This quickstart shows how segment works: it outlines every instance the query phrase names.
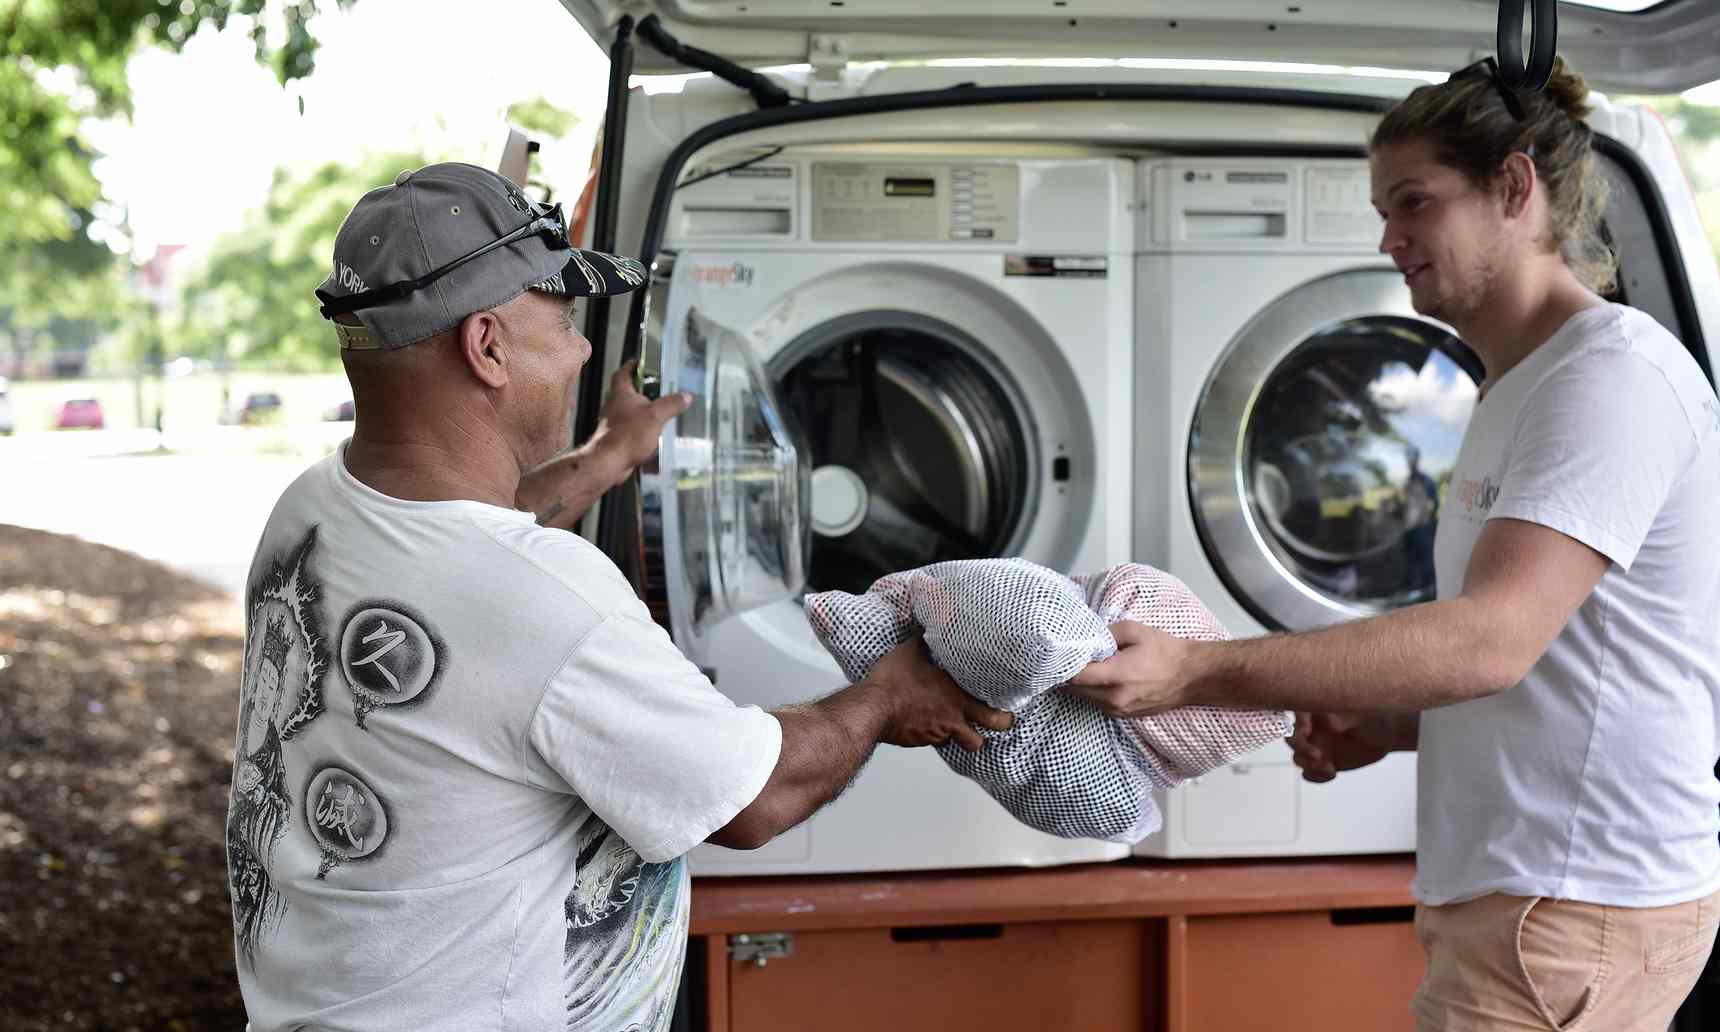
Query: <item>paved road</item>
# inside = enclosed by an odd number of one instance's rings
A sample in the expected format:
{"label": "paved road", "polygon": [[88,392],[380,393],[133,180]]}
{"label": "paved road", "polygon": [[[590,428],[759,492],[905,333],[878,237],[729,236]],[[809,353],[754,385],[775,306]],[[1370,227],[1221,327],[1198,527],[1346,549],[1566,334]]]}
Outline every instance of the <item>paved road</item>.
{"label": "paved road", "polygon": [[128,550],[192,574],[240,597],[251,554],[274,502],[289,483],[315,459],[311,454],[250,454],[225,448],[191,453],[136,451],[138,443],[152,448],[155,440],[108,438],[98,434],[28,435],[0,443],[0,523],[45,529]]}

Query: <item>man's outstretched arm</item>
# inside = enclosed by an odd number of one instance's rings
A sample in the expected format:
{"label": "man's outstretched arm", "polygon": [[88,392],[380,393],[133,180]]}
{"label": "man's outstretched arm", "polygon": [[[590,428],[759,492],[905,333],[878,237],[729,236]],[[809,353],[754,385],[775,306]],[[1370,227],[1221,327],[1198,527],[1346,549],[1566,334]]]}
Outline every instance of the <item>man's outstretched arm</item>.
{"label": "man's outstretched arm", "polygon": [[1185,641],[1134,623],[1113,626],[1122,649],[1111,659],[1091,665],[1072,680],[1070,689],[1113,713],[1147,713],[1185,705],[1337,712],[1422,710],[1502,692],[1519,682],[1566,625],[1609,567],[1608,558],[1572,537],[1534,523],[1500,517],[1488,522],[1477,539],[1460,596],[1317,631],[1219,643]]}
{"label": "man's outstretched arm", "polygon": [[1012,715],[986,707],[962,691],[948,675],[931,663],[918,637],[898,647],[876,664],[866,679],[817,702],[773,710],[782,728],[782,747],[776,767],[757,798],[707,840],[729,848],[756,849],[809,817],[849,785],[880,742],[907,747],[934,745],[953,740],[974,752],[984,743],[969,721],[1003,732],[1013,724]]}
{"label": "man's outstretched arm", "polygon": [[533,513],[540,525],[571,530],[597,500],[655,452],[664,425],[687,408],[691,397],[679,392],[651,402],[633,387],[633,362],[624,363],[613,376],[598,427],[587,442],[524,473],[516,493],[515,508]]}

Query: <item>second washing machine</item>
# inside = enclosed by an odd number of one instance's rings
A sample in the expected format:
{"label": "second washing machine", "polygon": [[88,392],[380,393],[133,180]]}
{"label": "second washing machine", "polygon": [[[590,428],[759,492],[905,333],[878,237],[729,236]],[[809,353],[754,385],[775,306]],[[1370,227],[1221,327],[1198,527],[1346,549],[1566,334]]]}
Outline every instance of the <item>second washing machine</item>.
{"label": "second washing machine", "polygon": [[[1179,158],[1142,163],[1138,313],[1135,554],[1183,579],[1237,637],[1315,628],[1435,598],[1432,544],[1439,503],[1476,398],[1482,368],[1447,328],[1415,314],[1400,275],[1377,251],[1380,223],[1370,203],[1368,165],[1361,159]],[[1403,752],[1319,786],[1302,780],[1286,746],[1275,745],[1160,798],[1166,826],[1139,849],[1157,857],[1404,852],[1415,848],[1415,756]]]}

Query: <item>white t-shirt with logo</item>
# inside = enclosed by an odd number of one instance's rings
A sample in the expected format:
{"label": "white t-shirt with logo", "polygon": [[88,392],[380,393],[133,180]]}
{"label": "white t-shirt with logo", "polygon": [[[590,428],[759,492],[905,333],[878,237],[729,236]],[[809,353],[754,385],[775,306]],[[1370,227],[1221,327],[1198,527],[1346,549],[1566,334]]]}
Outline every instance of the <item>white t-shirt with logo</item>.
{"label": "white t-shirt with logo", "polygon": [[1713,773],[1720,750],[1720,405],[1695,361],[1677,340],[1642,311],[1607,304],[1582,311],[1493,385],[1474,413],[1440,510],[1436,547],[1439,597],[1459,594],[1476,539],[1487,519],[1511,518],[1550,527],[1599,551],[1612,562],[1596,588],[1522,682],[1499,695],[1423,712],[1420,727],[1417,898],[1435,906],[1495,892],[1642,908],[1687,901],[1720,889],[1720,786]]}
{"label": "white t-shirt with logo", "polygon": [[681,856],[754,800],[775,766],[782,739],[776,718],[754,707],[736,707],[678,652],[607,557],[576,535],[539,528],[528,513],[467,501],[411,502],[392,499],[359,483],[343,466],[344,446],[288,487],[268,522],[248,578],[246,656],[227,837],[239,976],[253,1032],[295,1029],[532,1030],[664,1030],[673,1012],[689,916],[689,882]]}

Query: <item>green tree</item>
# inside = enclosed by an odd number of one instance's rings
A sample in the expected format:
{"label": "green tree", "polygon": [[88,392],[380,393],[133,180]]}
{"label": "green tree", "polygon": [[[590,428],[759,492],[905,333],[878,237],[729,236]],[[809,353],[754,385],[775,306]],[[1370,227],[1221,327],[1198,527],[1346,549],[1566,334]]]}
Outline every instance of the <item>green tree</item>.
{"label": "green tree", "polygon": [[[139,49],[158,45],[178,50],[205,23],[224,29],[232,20],[248,26],[259,61],[272,68],[282,83],[311,73],[317,45],[307,26],[311,17],[331,0],[43,0],[0,0],[0,328],[17,354],[40,349],[64,333],[68,319],[101,329],[114,326],[124,306],[122,272],[108,248],[90,238],[91,213],[103,199],[91,165],[97,155],[80,134],[84,117],[129,114],[128,61]],[[332,0],[343,9],[355,0]]]}
{"label": "green tree", "polygon": [[[235,17],[248,24],[258,60],[272,68],[282,83],[311,73],[317,44],[307,28],[320,0],[286,0],[275,5],[278,22],[272,26],[263,0],[10,0],[9,10],[0,11],[0,171],[0,239],[12,241],[65,240],[81,231],[78,213],[90,210],[99,198],[99,185],[90,168],[94,153],[78,132],[83,116],[129,114],[128,61],[141,48],[158,44],[177,50],[206,22],[221,30]],[[270,45],[271,27],[281,34],[280,46]],[[342,8],[354,0],[334,0]]]}
{"label": "green tree", "polygon": [[1720,180],[1715,177],[1710,159],[1720,144],[1720,105],[1694,103],[1680,96],[1629,98],[1643,104],[1659,114],[1674,137],[1694,186],[1699,192],[1720,188]]}
{"label": "green tree", "polygon": [[305,174],[277,170],[264,205],[248,215],[244,229],[217,238],[205,265],[191,275],[184,288],[181,323],[172,333],[176,350],[222,363],[242,363],[308,371],[338,367],[338,351],[328,325],[318,314],[313,291],[327,275],[337,231],[354,202],[367,191],[392,180],[399,171],[428,163],[422,154],[396,153],[371,156],[357,163],[327,163]]}
{"label": "green tree", "polygon": [[1694,103],[1681,97],[1671,98],[1657,98],[1655,106],[1667,120],[1674,133],[1684,139],[1699,145],[1705,145],[1720,139],[1720,105]]}
{"label": "green tree", "polygon": [[517,102],[509,106],[506,113],[506,121],[535,135],[556,139],[566,137],[580,120],[578,114],[556,106],[543,97]]}
{"label": "green tree", "polygon": [[[512,103],[507,110],[504,118],[509,125],[525,130],[534,139],[564,139],[581,120],[574,112],[556,106],[546,99],[539,97]],[[531,196],[540,200],[548,198],[551,193],[550,185],[528,177],[528,181],[521,184]]]}
{"label": "green tree", "polygon": [[[130,311],[121,268],[110,249],[79,232],[67,238],[30,242],[7,241],[0,244],[0,336],[18,366],[25,366],[34,358],[47,360],[56,349],[86,343],[101,331],[110,329]],[[73,213],[81,224],[89,218],[88,212]]]}

